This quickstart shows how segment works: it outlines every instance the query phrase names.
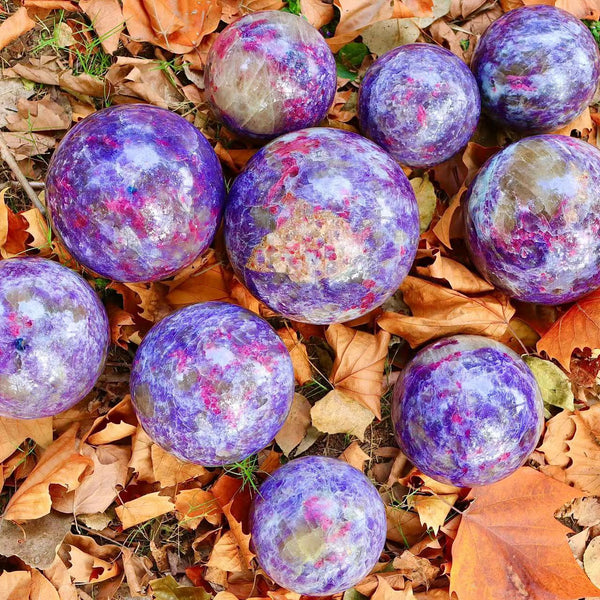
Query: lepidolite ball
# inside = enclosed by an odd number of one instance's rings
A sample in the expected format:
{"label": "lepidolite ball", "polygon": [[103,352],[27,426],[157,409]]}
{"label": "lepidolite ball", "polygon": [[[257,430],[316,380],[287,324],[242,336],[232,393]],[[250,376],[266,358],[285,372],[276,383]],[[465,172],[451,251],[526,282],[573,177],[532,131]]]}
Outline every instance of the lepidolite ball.
{"label": "lepidolite ball", "polygon": [[545,304],[558,304],[574,300],[600,286],[600,150],[590,144],[568,136],[545,135],[526,138],[513,144],[491,158],[477,175],[468,192],[465,209],[467,242],[473,262],[482,275],[494,285],[519,300]]}
{"label": "lepidolite ball", "polygon": [[211,48],[208,56],[204,79],[207,99],[218,117],[232,130],[240,134],[260,138],[268,138],[318,124],[326,115],[333,101],[337,85],[335,59],[323,37],[302,17],[279,11],[263,11],[244,16],[224,29]]}
{"label": "lepidolite ball", "polygon": [[80,275],[53,261],[37,258],[13,258],[0,261],[0,415],[11,418],[30,419],[52,416],[69,408],[82,399],[93,387],[103,370],[110,338],[107,314],[96,293]]}
{"label": "lepidolite ball", "polygon": [[395,385],[392,402],[392,418],[398,443],[402,451],[422,472],[437,480],[459,486],[469,486],[489,484],[506,477],[523,464],[536,445],[543,426],[543,400],[533,374],[517,354],[499,342],[481,336],[459,335],[437,341],[420,351],[406,367]]}
{"label": "lepidolite ball", "polygon": [[259,564],[270,577],[280,585],[301,595],[320,596],[335,594],[350,588],[367,576],[379,559],[386,537],[386,517],[384,505],[376,489],[364,474],[348,464],[336,459],[319,456],[312,456],[293,460],[279,469],[262,485],[251,509],[252,539]]}
{"label": "lepidolite ball", "polygon": [[510,129],[533,132],[547,132],[565,125],[578,116],[593,99],[600,75],[600,51],[589,29],[578,19],[565,11],[551,6],[537,5],[523,7],[510,11],[492,23],[480,39],[472,59],[472,68],[479,85],[483,109],[490,117]]}
{"label": "lepidolite ball", "polygon": [[225,218],[225,232],[227,249],[235,271],[252,293],[277,312],[296,321],[321,324],[346,321],[367,313],[381,304],[394,293],[408,272],[416,252],[419,232],[418,209],[411,185],[398,164],[374,143],[350,132],[326,128],[314,128],[288,134],[270,143],[255,155],[235,181],[230,191]]}
{"label": "lepidolite ball", "polygon": [[132,398],[141,425],[156,443],[181,459],[207,466],[218,466],[241,461],[269,444],[283,424],[291,406],[294,392],[294,377],[292,363],[285,345],[267,322],[244,308],[221,302],[208,302],[189,306],[167,316],[150,330],[138,350],[133,363],[130,383]]}
{"label": "lepidolite ball", "polygon": [[220,163],[206,138],[180,115],[149,105],[122,105],[100,111],[86,118],[69,131],[55,152],[50,164],[46,181],[47,199],[54,227],[68,250],[79,262],[101,275],[117,281],[135,282],[163,279],[191,263],[211,242],[221,214],[225,191]]}
{"label": "lepidolite ball", "polygon": [[367,71],[361,85],[358,108],[358,115],[362,131],[391,154],[400,163],[413,167],[429,167],[449,159],[466,145],[476,128],[480,113],[480,99],[476,81],[465,63],[448,50],[431,44],[418,43],[401,46],[381,56]]}

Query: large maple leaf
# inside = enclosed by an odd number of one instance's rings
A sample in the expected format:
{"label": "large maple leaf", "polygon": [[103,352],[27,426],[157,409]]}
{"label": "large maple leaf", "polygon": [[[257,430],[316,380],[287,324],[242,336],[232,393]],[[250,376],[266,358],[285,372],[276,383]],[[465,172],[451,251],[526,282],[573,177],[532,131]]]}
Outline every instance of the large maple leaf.
{"label": "large maple leaf", "polygon": [[451,591],[457,594],[459,600],[497,600],[501,598],[515,600],[571,600],[587,596],[598,596],[600,592],[579,567],[568,545],[566,535],[570,530],[554,518],[554,514],[562,505],[576,497],[584,496],[583,492],[563,484],[526,466],[500,482],[487,486],[473,488],[471,495],[475,500],[463,515],[452,549]]}

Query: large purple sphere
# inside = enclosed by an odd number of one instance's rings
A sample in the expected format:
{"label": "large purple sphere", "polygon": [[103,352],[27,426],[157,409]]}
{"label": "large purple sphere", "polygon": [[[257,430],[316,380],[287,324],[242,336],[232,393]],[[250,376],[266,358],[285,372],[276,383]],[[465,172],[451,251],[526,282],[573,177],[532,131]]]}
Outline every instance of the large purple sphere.
{"label": "large purple sphere", "polygon": [[54,227],[69,251],[80,262],[102,276],[119,281],[136,282],[162,279],[191,263],[211,242],[221,214],[225,191],[220,164],[209,143],[197,129],[177,114],[150,105],[122,105],[97,112],[80,122],[66,135],[53,156],[46,179],[47,199]]}
{"label": "large purple sphere", "polygon": [[226,210],[225,229],[227,249],[236,273],[253,293],[274,310],[297,321],[321,324],[346,321],[367,313],[381,304],[394,293],[408,272],[415,255],[419,231],[417,204],[410,183],[397,163],[374,143],[350,132],[326,128],[314,128],[288,134],[270,143],[254,156],[232,185]]}
{"label": "large purple sphere", "polygon": [[73,406],[91,390],[103,370],[110,338],[106,313],[95,292],[80,275],[53,261],[37,258],[15,258],[0,261],[0,415],[11,418],[32,419],[54,415]]}
{"label": "large purple sphere", "polygon": [[331,51],[322,36],[302,17],[279,11],[265,11],[246,15],[224,29],[210,50],[205,71],[206,98],[219,118],[231,129],[240,134],[260,138],[268,138],[317,124],[326,116],[334,97],[337,85],[335,60]]}
{"label": "large purple sphere", "polygon": [[348,464],[336,459],[319,456],[311,456],[291,461],[276,471],[261,487],[252,507],[252,538],[258,562],[267,574],[280,585],[301,595],[320,596],[335,594],[350,588],[367,576],[379,559],[386,537],[386,517],[384,505],[376,489],[364,474]]}
{"label": "large purple sphere", "polygon": [[132,368],[131,379],[131,394],[140,423],[155,442],[181,459],[209,466],[217,466],[241,461],[266,446],[280,429],[289,411],[294,393],[294,377],[292,363],[285,345],[266,321],[240,306],[219,302],[208,302],[187,307],[166,317],[151,329],[138,349]]}
{"label": "large purple sphere", "polygon": [[515,143],[494,156],[486,163],[471,185],[466,202],[467,242],[475,267],[493,284],[519,300],[547,304],[558,304],[571,301],[600,286],[600,150],[588,143],[567,136],[544,135],[526,138]]}
{"label": "large purple sphere", "polygon": [[406,367],[395,385],[392,403],[392,418],[399,447],[421,471],[437,480],[459,486],[485,485],[503,479],[521,466],[536,446],[543,424],[543,400],[534,376],[517,354],[499,342],[481,336],[459,335],[437,341],[420,351]]}
{"label": "large purple sphere", "polygon": [[466,145],[476,128],[480,113],[480,99],[476,81],[465,63],[448,50],[431,44],[420,43],[401,46],[390,51],[378,59],[367,71],[360,88],[358,111],[361,128],[365,134],[389,152],[400,163],[414,167],[429,167],[449,159]]}
{"label": "large purple sphere", "polygon": [[523,7],[510,11],[491,24],[479,41],[472,60],[472,69],[479,85],[483,108],[489,116],[510,129],[534,132],[550,131],[565,125],[581,113],[592,101],[600,75],[600,51],[589,29],[573,15],[552,6],[538,5]]}

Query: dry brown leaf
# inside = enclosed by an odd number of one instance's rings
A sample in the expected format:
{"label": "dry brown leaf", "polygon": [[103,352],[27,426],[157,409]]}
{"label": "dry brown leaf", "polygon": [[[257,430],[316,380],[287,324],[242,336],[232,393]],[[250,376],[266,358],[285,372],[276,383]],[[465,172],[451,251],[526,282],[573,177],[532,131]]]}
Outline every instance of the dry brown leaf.
{"label": "dry brown leaf", "polygon": [[106,305],[112,343],[126,350],[128,349],[128,345],[130,340],[130,336],[138,330],[132,315],[113,302],[108,302]]}
{"label": "dry brown leaf", "polygon": [[361,472],[364,470],[364,463],[371,459],[361,448],[357,441],[353,441],[343,452],[338,458],[346,462]]}
{"label": "dry brown leaf", "polygon": [[575,349],[594,348],[600,348],[600,291],[595,291],[576,302],[566,313],[562,315],[542,337],[536,345],[538,352],[545,352],[548,357],[556,359],[566,370],[570,370],[571,355]]}
{"label": "dry brown leaf", "polygon": [[70,107],[63,94],[63,103],[56,102],[47,94],[42,100],[31,100],[21,99],[18,103],[18,112],[8,117],[6,126],[9,131],[18,132],[59,131],[68,129],[71,124],[71,111]]}
{"label": "dry brown leaf", "polygon": [[242,523],[233,513],[234,505],[236,499],[234,498],[227,504],[221,507],[230,527],[230,532],[234,538],[238,549],[239,557],[243,570],[248,570],[255,555],[250,549],[250,545],[251,535],[244,533]]}
{"label": "dry brown leaf", "polygon": [[407,586],[403,589],[397,590],[391,587],[387,579],[377,574],[378,587],[371,597],[371,600],[414,600],[414,596],[411,585]]}
{"label": "dry brown leaf", "polygon": [[570,461],[567,455],[568,447],[567,440],[571,440],[575,432],[575,424],[571,418],[573,413],[567,410],[563,410],[547,422],[542,445],[537,449],[544,454],[547,462],[551,465],[562,467],[567,467]]}
{"label": "dry brown leaf", "polygon": [[510,319],[514,316],[515,311],[506,295],[496,292],[471,298],[459,292],[409,275],[400,287],[404,301],[411,307],[412,316],[389,312],[384,313],[378,320],[379,326],[390,333],[404,337],[413,348],[435,338],[462,333],[481,335],[497,338],[501,337],[506,333]]}
{"label": "dry brown leaf", "polygon": [[232,531],[228,531],[215,543],[206,566],[210,567],[214,567],[227,572],[242,572],[244,569],[238,545]]}
{"label": "dry brown leaf", "polygon": [[53,508],[62,512],[70,513],[74,515],[100,513],[105,511],[117,497],[119,490],[125,487],[128,473],[128,464],[131,452],[128,447],[112,445],[104,445],[97,448],[84,444],[80,452],[85,456],[90,457],[93,461],[94,469],[92,474],[85,478],[78,488],[53,502]]}
{"label": "dry brown leaf", "polygon": [[372,423],[374,417],[373,412],[338,390],[331,390],[326,396],[315,403],[311,410],[312,423],[319,431],[330,434],[343,433],[354,435],[363,441],[366,428]]}
{"label": "dry brown leaf", "polygon": [[80,0],[79,5],[89,18],[101,42],[102,47],[106,53],[112,54],[118,49],[120,34],[124,27],[124,19],[121,7],[118,0]]}
{"label": "dry brown leaf", "polygon": [[0,462],[2,462],[17,450],[22,443],[27,439],[32,439],[43,448],[47,448],[52,442],[52,417],[28,420],[0,417]]}
{"label": "dry brown leaf", "polygon": [[325,333],[328,344],[332,347],[335,353],[335,358],[330,377],[331,383],[346,396],[355,400],[371,411],[377,418],[381,419],[380,399],[383,392],[383,373],[390,337],[389,333],[381,331],[374,335],[356,330],[341,324],[334,324],[329,326]]}
{"label": "dry brown leaf", "polygon": [[426,267],[417,266],[416,270],[419,275],[436,279],[441,279],[447,281],[451,288],[457,291],[468,294],[476,294],[484,292],[493,291],[494,287],[482,278],[476,275],[466,267],[460,263],[437,252],[436,251],[434,262]]}
{"label": "dry brown leaf", "polygon": [[107,444],[123,439],[132,435],[136,432],[138,425],[134,410],[131,401],[129,393],[117,404],[113,407],[104,415],[96,419],[89,431],[83,438],[83,442],[87,440],[90,444],[96,445]]}
{"label": "dry brown leaf", "polygon": [[307,19],[310,24],[317,29],[319,29],[330,22],[334,16],[333,4],[327,2],[323,0],[300,0],[300,6],[302,15]]}
{"label": "dry brown leaf", "polygon": [[438,575],[440,571],[438,567],[434,565],[426,558],[420,557],[407,550],[394,559],[392,565],[395,570],[401,573],[412,582],[414,587],[423,586],[429,587]]}
{"label": "dry brown leaf", "polygon": [[413,495],[410,499],[409,505],[416,511],[422,524],[432,529],[435,535],[444,523],[454,504],[459,497],[457,493],[452,494],[443,494],[432,496],[418,495]]}
{"label": "dry brown leaf", "polygon": [[589,580],[577,564],[567,542],[566,535],[570,530],[553,517],[562,504],[584,494],[580,491],[560,483],[526,466],[502,481],[486,486],[473,488],[471,496],[476,499],[463,514],[452,548],[452,567],[450,579],[450,591],[456,593],[461,600],[496,600],[500,598],[527,598],[531,600],[564,600],[588,596],[597,596],[600,592]]}
{"label": "dry brown leaf", "polygon": [[67,568],[61,558],[57,554],[53,563],[49,568],[44,570],[44,574],[51,582],[55,588],[59,592],[60,600],[79,600],[79,596],[76,588],[72,581]]}
{"label": "dry brown leaf", "polygon": [[4,600],[61,600],[57,592],[49,581],[38,571],[34,569],[30,572],[26,571],[14,571],[10,572],[6,571],[0,575],[0,597]]}
{"label": "dry brown leaf", "polygon": [[426,529],[420,522],[418,515],[413,512],[386,505],[387,529],[387,538],[395,542],[411,546],[420,539],[421,536],[425,533]]}
{"label": "dry brown leaf", "polygon": [[204,467],[200,465],[180,460],[172,454],[167,452],[155,443],[150,448],[153,469],[154,481],[159,482],[162,487],[169,487],[186,481],[190,479],[196,479],[203,485],[212,480],[213,474]]}
{"label": "dry brown leaf", "polygon": [[275,441],[287,457],[291,452],[304,438],[311,422],[310,414],[311,406],[307,399],[301,394],[295,393],[289,413],[282,427],[275,436]]}
{"label": "dry brown leaf", "polygon": [[594,123],[591,116],[590,107],[586,107],[586,109],[574,119],[566,125],[551,132],[553,134],[570,136],[572,130],[579,131],[582,137],[586,137],[594,127]]}
{"label": "dry brown leaf", "polygon": [[15,521],[39,518],[49,513],[51,506],[50,486],[54,485],[63,487],[66,492],[76,489],[86,475],[90,473],[93,467],[93,463],[91,459],[80,454],[79,449],[79,441],[76,437],[77,426],[73,426],[52,444],[42,455],[38,464],[27,478],[19,487],[11,498],[4,513],[4,518]]}
{"label": "dry brown leaf", "polygon": [[220,160],[226,164],[236,175],[242,170],[253,155],[257,152],[257,148],[243,149],[236,149],[226,148],[218,141],[214,148],[215,151]]}
{"label": "dry brown leaf", "polygon": [[75,583],[97,583],[117,576],[122,571],[117,560],[121,552],[120,547],[114,544],[106,544],[100,545],[91,537],[80,535],[68,534],[58,553],[63,562],[68,566],[68,573]]}
{"label": "dry brown leaf", "polygon": [[151,453],[151,449],[153,445],[152,441],[142,428],[138,426],[137,431],[133,434],[132,443],[132,455],[129,465],[137,475],[137,481],[153,483],[155,480]]}
{"label": "dry brown leaf", "polygon": [[287,348],[293,363],[295,379],[298,385],[303,385],[312,379],[312,368],[309,360],[307,348],[298,338],[298,334],[292,329],[288,327],[277,330],[277,334],[281,337]]}
{"label": "dry brown leaf", "polygon": [[462,235],[461,201],[462,195],[467,190],[466,186],[462,185],[453,197],[449,205],[442,215],[440,219],[433,228],[433,232],[438,239],[448,248],[452,248],[451,240]]}
{"label": "dry brown leaf", "polygon": [[170,497],[160,495],[160,492],[153,492],[140,497],[125,503],[115,508],[115,512],[122,523],[124,530],[138,524],[165,514],[174,510],[175,506],[173,501]]}
{"label": "dry brown leaf", "polygon": [[183,54],[192,50],[200,44],[204,36],[215,31],[221,18],[222,10],[221,4],[216,0],[123,0],[123,13],[131,39],[138,41],[149,42],[177,54]]}
{"label": "dry brown leaf", "polygon": [[51,256],[52,250],[49,241],[51,232],[48,222],[41,213],[38,208],[32,208],[20,214],[28,222],[27,232],[33,239],[27,244],[32,248],[39,250],[39,255],[43,257]]}
{"label": "dry brown leaf", "polygon": [[215,526],[219,524],[221,520],[222,511],[212,492],[196,488],[179,491],[175,498],[175,509],[177,513],[177,518],[181,526],[190,529],[196,529],[202,520],[205,519],[210,523]]}
{"label": "dry brown leaf", "polygon": [[125,283],[123,285],[133,291],[139,298],[140,317],[153,323],[157,322],[172,311],[166,299],[168,288],[166,285],[159,282],[147,282],[145,283]]}
{"label": "dry brown leaf", "polygon": [[0,24],[0,49],[2,49],[25,33],[31,30],[36,24],[35,20],[31,19],[25,7],[21,7]]}
{"label": "dry brown leaf", "polygon": [[[597,0],[556,0],[555,6],[571,13],[580,19],[600,20],[600,7],[597,2]],[[539,0],[535,2],[539,4]],[[530,4],[530,2],[526,2],[526,4]]]}
{"label": "dry brown leaf", "polygon": [[5,203],[4,197],[9,188],[0,189],[0,252],[3,258],[8,258],[17,254],[24,252],[26,247],[26,242],[28,238],[27,227],[27,221],[20,215],[14,213]]}
{"label": "dry brown leaf", "polygon": [[573,437],[566,442],[568,449],[566,455],[571,462],[565,471],[567,482],[590,494],[596,495],[600,494],[600,446],[597,442],[600,438],[600,405],[596,404],[586,411],[578,411],[571,415],[570,418],[575,427]]}
{"label": "dry brown leaf", "polygon": [[232,275],[228,270],[211,255],[207,263],[186,279],[174,281],[166,298],[170,305],[176,308],[200,302],[213,301],[224,301],[229,299],[229,291]]}

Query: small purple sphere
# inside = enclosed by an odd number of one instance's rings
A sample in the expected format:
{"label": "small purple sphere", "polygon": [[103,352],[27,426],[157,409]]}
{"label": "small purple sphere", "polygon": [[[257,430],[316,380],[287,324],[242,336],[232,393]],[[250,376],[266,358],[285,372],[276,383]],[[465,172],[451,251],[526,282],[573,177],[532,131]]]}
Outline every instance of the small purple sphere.
{"label": "small purple sphere", "polygon": [[191,263],[211,242],[220,218],[225,194],[223,178],[219,161],[207,140],[196,128],[179,115],[153,106],[137,104],[117,106],[99,111],[86,118],[69,131],[53,155],[46,180],[47,200],[55,229],[70,253],[81,263],[101,275],[117,281],[136,282],[163,279]]}
{"label": "small purple sphere", "polygon": [[95,292],[81,276],[56,262],[39,258],[13,258],[0,261],[0,415],[8,418],[33,419],[55,415],[73,406],[91,390],[103,370],[110,340],[108,319],[104,308]]}
{"label": "small purple sphere", "polygon": [[246,15],[224,29],[211,48],[208,56],[204,80],[207,99],[218,117],[232,130],[242,135],[266,139],[288,132],[316,125],[326,116],[335,94],[337,83],[335,59],[323,37],[302,17],[279,11],[264,11]]}
{"label": "small purple sphere", "polygon": [[543,426],[543,401],[536,381],[530,370],[517,354],[499,342],[481,336],[459,335],[436,341],[419,352],[406,367],[395,385],[392,402],[392,418],[398,443],[402,451],[422,472],[439,481],[465,487],[489,484],[508,476],[523,464],[536,445]]}
{"label": "small purple sphere", "polygon": [[139,347],[133,363],[130,383],[132,398],[141,425],[156,443],[181,459],[207,466],[219,466],[241,461],[269,444],[286,420],[294,394],[294,375],[291,360],[285,345],[267,322],[249,311],[236,305],[219,302],[207,302],[186,307],[166,317],[151,329]]}
{"label": "small purple sphere", "polygon": [[513,144],[491,158],[477,175],[468,192],[465,206],[467,242],[473,262],[482,275],[494,285],[519,300],[545,304],[558,304],[574,300],[600,286],[600,150],[590,144],[571,137],[555,135],[543,135],[526,138]]}
{"label": "small purple sphere", "polygon": [[545,5],[523,7],[510,11],[491,24],[480,39],[475,51],[471,65],[479,87],[484,111],[496,121],[513,130],[533,132],[548,132],[567,124],[581,113],[592,102],[600,76],[600,51],[589,29],[577,18],[561,9]]}
{"label": "small purple sphere", "polygon": [[411,185],[398,164],[374,143],[351,132],[327,128],[314,128],[288,134],[270,143],[255,155],[235,181],[230,191],[225,218],[225,234],[228,253],[235,271],[252,293],[280,314],[297,321],[320,324],[346,321],[360,316],[379,306],[394,293],[408,272],[415,256],[419,232],[418,208]]}
{"label": "small purple sphere", "polygon": [[398,47],[380,57],[367,71],[361,85],[358,106],[358,114],[362,132],[390,153],[397,161],[408,166],[421,168],[430,167],[450,158],[465,146],[476,128],[480,113],[480,99],[477,84],[467,65],[450,51],[432,44],[418,43]]}
{"label": "small purple sphere", "polygon": [[270,577],[280,585],[301,595],[320,596],[331,595],[347,590],[366,577],[378,561],[386,539],[386,515],[383,503],[375,487],[364,474],[348,464],[336,459],[320,456],[311,456],[293,460],[279,469],[261,486],[251,510],[252,540],[259,564]]}

